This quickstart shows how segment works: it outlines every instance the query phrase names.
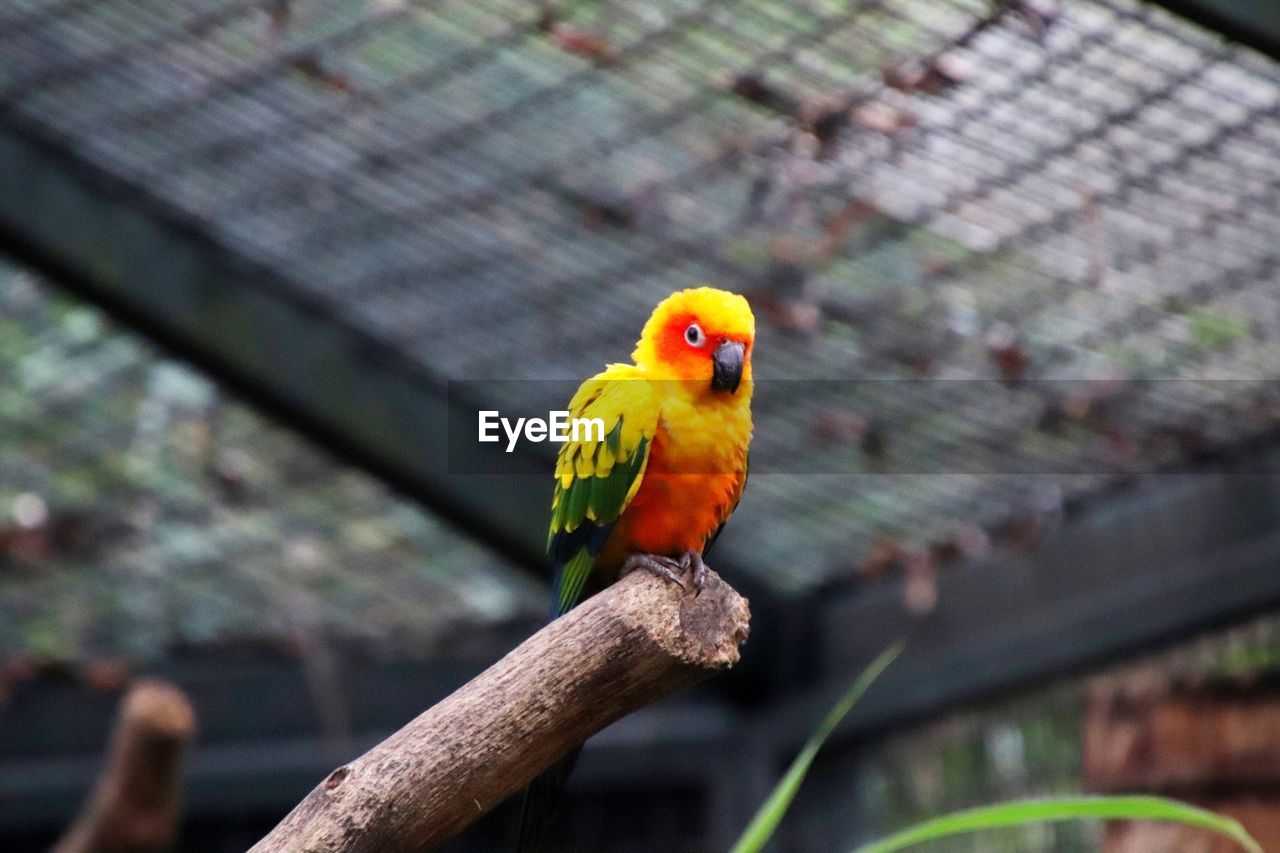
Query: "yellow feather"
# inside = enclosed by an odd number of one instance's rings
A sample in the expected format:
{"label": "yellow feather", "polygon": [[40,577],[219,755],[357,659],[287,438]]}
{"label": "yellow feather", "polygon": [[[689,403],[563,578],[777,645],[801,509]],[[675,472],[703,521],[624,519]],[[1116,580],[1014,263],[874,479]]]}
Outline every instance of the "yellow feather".
{"label": "yellow feather", "polygon": [[596,452],[595,465],[597,476],[602,477],[608,477],[614,466],[615,462],[615,458],[613,453],[605,442],[599,442]]}
{"label": "yellow feather", "polygon": [[588,455],[585,448],[579,448],[575,463],[575,473],[578,479],[584,479],[592,476],[594,474],[592,461]]}
{"label": "yellow feather", "polygon": [[[606,436],[622,421],[618,452],[614,453],[604,442],[582,433],[577,441],[570,439],[561,446],[556,467],[557,497],[553,499],[553,510],[560,493],[570,488],[576,480],[594,476],[607,478],[621,459],[630,458],[642,441],[651,440],[657,427],[659,406],[654,386],[635,365],[611,364],[602,372],[584,382],[575,394],[569,407],[572,418],[599,418],[603,423]],[[629,501],[640,481],[638,476],[625,500]],[[592,513],[591,520],[600,520]]]}

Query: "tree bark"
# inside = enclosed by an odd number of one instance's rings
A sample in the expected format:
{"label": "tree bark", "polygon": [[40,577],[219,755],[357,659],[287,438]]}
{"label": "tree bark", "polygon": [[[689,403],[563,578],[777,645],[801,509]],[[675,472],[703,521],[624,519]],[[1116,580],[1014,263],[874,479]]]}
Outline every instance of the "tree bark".
{"label": "tree bark", "polygon": [[748,630],[748,602],[712,572],[699,595],[642,571],[629,575],[541,630],[491,667],[360,758],[335,770],[250,852],[305,851],[407,851],[428,849],[451,837],[523,786],[565,753],[625,714],[736,663]]}
{"label": "tree bark", "polygon": [[54,848],[52,853],[149,853],[170,848],[176,838],[180,805],[182,759],[184,748],[194,729],[195,716],[187,697],[176,687],[163,681],[144,679],[137,682],[126,692],[111,739],[107,761],[85,810]]}

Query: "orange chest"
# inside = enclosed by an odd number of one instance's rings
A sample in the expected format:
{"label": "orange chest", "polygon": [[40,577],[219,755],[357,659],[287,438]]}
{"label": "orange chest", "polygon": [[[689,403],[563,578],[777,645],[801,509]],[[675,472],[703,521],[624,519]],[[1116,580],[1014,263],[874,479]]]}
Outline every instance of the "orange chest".
{"label": "orange chest", "polygon": [[745,479],[745,450],[728,464],[698,469],[683,463],[675,466],[661,436],[655,441],[640,487],[616,526],[606,549],[615,560],[631,553],[652,553],[672,555],[691,550],[700,552],[708,539],[728,517],[738,502]]}

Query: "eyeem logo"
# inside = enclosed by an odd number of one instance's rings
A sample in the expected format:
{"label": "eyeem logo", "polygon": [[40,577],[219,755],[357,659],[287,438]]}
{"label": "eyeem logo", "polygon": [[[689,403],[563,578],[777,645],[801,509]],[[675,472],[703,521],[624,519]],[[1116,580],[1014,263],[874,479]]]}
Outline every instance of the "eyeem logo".
{"label": "eyeem logo", "polygon": [[495,410],[483,410],[478,412],[478,441],[486,443],[495,443],[502,440],[499,429],[507,436],[506,452],[511,454],[522,435],[526,441],[537,443],[548,441],[562,443],[571,439],[575,441],[605,441],[605,426],[602,418],[572,418],[567,410],[550,411],[548,419],[536,418],[518,418],[513,422]]}

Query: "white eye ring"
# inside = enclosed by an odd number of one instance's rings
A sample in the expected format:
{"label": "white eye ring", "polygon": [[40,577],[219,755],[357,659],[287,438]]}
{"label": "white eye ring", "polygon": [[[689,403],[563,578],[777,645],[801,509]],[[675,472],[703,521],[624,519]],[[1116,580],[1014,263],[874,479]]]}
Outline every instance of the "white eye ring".
{"label": "white eye ring", "polygon": [[703,331],[697,323],[691,323],[686,329],[684,335],[686,342],[690,345],[696,347],[701,347],[705,342],[705,335]]}

